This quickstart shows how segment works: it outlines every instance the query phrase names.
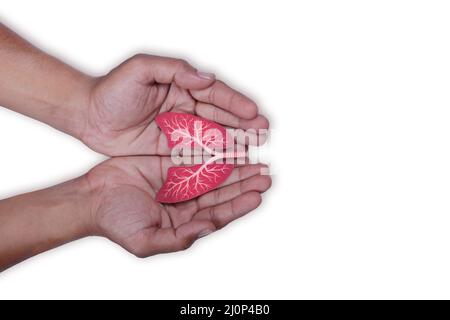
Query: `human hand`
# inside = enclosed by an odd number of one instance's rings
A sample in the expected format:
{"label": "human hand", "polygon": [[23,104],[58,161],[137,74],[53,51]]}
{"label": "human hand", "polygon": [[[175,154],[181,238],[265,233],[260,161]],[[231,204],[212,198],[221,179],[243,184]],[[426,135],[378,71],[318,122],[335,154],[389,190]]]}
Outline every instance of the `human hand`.
{"label": "human hand", "polygon": [[215,79],[214,75],[199,72],[186,62],[181,60],[140,54],[133,57],[122,64],[105,76],[94,80],[88,94],[87,105],[84,111],[85,115],[84,127],[82,131],[81,138],[88,146],[97,151],[110,156],[135,155],[170,155],[170,150],[167,144],[167,139],[161,132],[154,121],[155,116],[160,113],[169,111],[195,114],[232,128],[249,129],[268,129],[268,120],[259,114],[255,103],[240,93],[232,89],[223,83]]}
{"label": "human hand", "polygon": [[78,138],[94,150],[110,156],[151,155],[170,155],[166,137],[162,134],[153,120],[158,113],[169,111],[194,114],[217,122],[227,127],[246,129],[267,129],[268,120],[258,114],[258,109],[254,102],[217,80],[213,75],[200,72],[182,60],[140,54],[129,59],[103,77],[95,78],[86,75],[53,57],[40,51],[0,23],[0,62],[2,60],[0,78],[0,105],[43,122],[55,128]]}
{"label": "human hand", "polygon": [[192,66],[180,60],[144,55],[138,55],[123,63],[104,77],[93,78],[50,56],[32,46],[0,23],[0,54],[1,66],[0,105],[43,122],[80,139],[93,149],[111,156],[129,156],[111,159],[96,167],[84,176],[50,188],[21,195],[0,201],[0,271],[24,259],[71,241],[94,234],[108,237],[136,255],[144,256],[186,248],[199,237],[220,228],[257,207],[261,200],[260,193],[268,189],[271,182],[269,177],[259,175],[261,167],[257,165],[238,166],[221,188],[207,193],[196,199],[173,205],[164,205],[154,201],[154,196],[163,183],[168,167],[172,165],[169,155],[170,150],[166,139],[153,120],[158,113],[169,111],[194,114],[233,128],[250,129],[266,129],[269,121],[259,115],[255,103],[215,79],[213,75],[197,72]]}
{"label": "human hand", "polygon": [[271,180],[269,176],[260,175],[262,165],[247,165],[236,167],[225,183],[219,188],[192,200],[181,203],[168,205],[159,203],[154,200],[157,191],[162,185],[166,177],[167,168],[172,165],[170,157],[147,156],[143,157],[120,157],[111,159],[99,165],[93,169],[85,176],[92,191],[92,207],[91,212],[92,230],[94,234],[104,236],[117,243],[136,256],[145,257],[156,254],[181,250],[188,248],[198,238],[215,231],[259,206],[261,199],[261,193],[267,190],[271,184]]}

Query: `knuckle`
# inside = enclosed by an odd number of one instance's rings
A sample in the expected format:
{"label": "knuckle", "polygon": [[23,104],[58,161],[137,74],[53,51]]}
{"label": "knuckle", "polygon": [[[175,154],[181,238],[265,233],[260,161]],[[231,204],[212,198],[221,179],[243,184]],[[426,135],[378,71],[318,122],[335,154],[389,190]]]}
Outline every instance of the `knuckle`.
{"label": "knuckle", "polygon": [[182,239],[181,241],[180,239],[179,246],[179,251],[183,251],[189,249],[192,245],[194,241],[190,239]]}
{"label": "knuckle", "polygon": [[219,229],[221,228],[221,224],[219,219],[215,211],[214,207],[211,207],[208,211],[209,216],[211,221],[217,229]]}
{"label": "knuckle", "polygon": [[219,109],[217,108],[213,108],[213,117],[212,117],[214,122],[219,122],[220,115],[219,114]]}
{"label": "knuckle", "polygon": [[188,69],[190,65],[189,64],[186,60],[176,58],[178,59],[174,59],[173,63],[176,68],[180,70]]}
{"label": "knuckle", "polygon": [[215,102],[217,89],[215,87],[211,87],[208,94],[208,100],[212,103],[214,103]]}
{"label": "knuckle", "polygon": [[147,58],[149,55],[144,53],[138,53],[134,55],[134,58],[139,60]]}
{"label": "knuckle", "polygon": [[149,254],[140,248],[139,247],[137,248],[132,248],[130,251],[135,257],[140,258],[145,258],[149,256]]}
{"label": "knuckle", "polygon": [[136,54],[129,59],[129,61],[131,64],[139,66],[144,64],[145,63],[148,56],[148,55],[141,53],[137,53],[139,54]]}
{"label": "knuckle", "polygon": [[221,202],[222,194],[220,193],[222,193],[221,189],[218,189],[214,192],[213,193],[214,203],[216,204]]}
{"label": "knuckle", "polygon": [[143,259],[147,257],[148,256],[141,253],[135,253],[134,255],[136,258]]}
{"label": "knuckle", "polygon": [[228,106],[232,106],[236,101],[239,97],[238,93],[237,93],[233,91],[233,92],[230,93],[228,97],[228,101],[227,102]]}
{"label": "knuckle", "polygon": [[132,254],[136,257],[139,258],[145,258],[151,255],[151,254],[148,249],[145,246],[134,243],[129,244],[125,245],[125,248]]}

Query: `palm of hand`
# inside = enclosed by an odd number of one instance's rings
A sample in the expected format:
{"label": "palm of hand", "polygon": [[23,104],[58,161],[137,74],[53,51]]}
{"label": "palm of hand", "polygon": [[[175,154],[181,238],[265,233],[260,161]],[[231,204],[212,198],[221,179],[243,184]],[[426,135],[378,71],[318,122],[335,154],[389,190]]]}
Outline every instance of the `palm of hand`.
{"label": "palm of hand", "polygon": [[157,191],[163,183],[167,169],[172,164],[169,157],[132,157],[114,158],[103,163],[91,170],[86,177],[95,190],[92,212],[97,234],[106,236],[137,256],[144,257],[159,253],[181,250],[187,248],[199,237],[220,228],[257,207],[261,200],[260,194],[269,188],[271,182],[269,176],[260,176],[261,165],[248,165],[236,168],[224,186],[197,199],[174,205],[162,205],[154,200]]}
{"label": "palm of hand", "polygon": [[147,85],[136,82],[132,83],[112,77],[98,84],[93,93],[93,102],[89,117],[90,121],[89,127],[90,131],[88,145],[92,145],[100,152],[116,156],[134,154],[147,154],[170,155],[170,150],[162,140],[164,139],[154,120],[158,113],[168,111],[193,113],[195,102],[186,90],[181,89],[175,84],[169,85],[163,84]]}

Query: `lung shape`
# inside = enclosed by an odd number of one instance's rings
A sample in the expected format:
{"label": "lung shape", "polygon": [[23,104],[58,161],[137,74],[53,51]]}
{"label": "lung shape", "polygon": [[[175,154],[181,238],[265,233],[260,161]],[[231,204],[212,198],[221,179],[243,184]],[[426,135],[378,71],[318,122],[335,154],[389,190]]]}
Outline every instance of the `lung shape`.
{"label": "lung shape", "polygon": [[225,149],[227,145],[227,137],[225,128],[215,122],[193,115],[181,113],[166,112],[158,115],[156,118],[156,122],[168,139],[169,148],[182,147],[186,147],[206,149],[206,151],[221,150]]}
{"label": "lung shape", "polygon": [[158,202],[169,203],[175,203],[192,199],[215,188],[224,182],[231,173],[234,166],[230,164],[213,164],[202,164],[191,166],[182,166],[169,168],[167,178],[164,184],[159,191],[156,198]]}
{"label": "lung shape", "polygon": [[161,114],[156,117],[156,122],[168,139],[169,148],[185,147],[203,150],[213,156],[205,162],[201,164],[190,166],[178,166],[169,168],[166,180],[156,196],[156,200],[163,203],[175,203],[189,200],[208,192],[216,188],[224,182],[230,175],[234,166],[234,164],[216,163],[224,158],[223,153],[228,144],[226,132],[225,128],[218,124],[203,118],[187,114],[167,112]]}

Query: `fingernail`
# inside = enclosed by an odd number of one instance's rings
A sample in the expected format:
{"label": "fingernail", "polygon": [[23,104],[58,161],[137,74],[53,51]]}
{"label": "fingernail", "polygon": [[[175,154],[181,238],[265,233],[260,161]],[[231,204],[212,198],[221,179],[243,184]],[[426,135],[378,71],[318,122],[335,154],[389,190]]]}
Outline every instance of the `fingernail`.
{"label": "fingernail", "polygon": [[201,78],[204,79],[211,80],[215,78],[215,75],[213,73],[209,73],[205,72],[197,71],[197,75]]}
{"label": "fingernail", "polygon": [[203,231],[199,233],[198,238],[201,238],[206,236],[210,234],[211,232],[212,234],[212,230],[206,229],[208,230],[203,230]]}

